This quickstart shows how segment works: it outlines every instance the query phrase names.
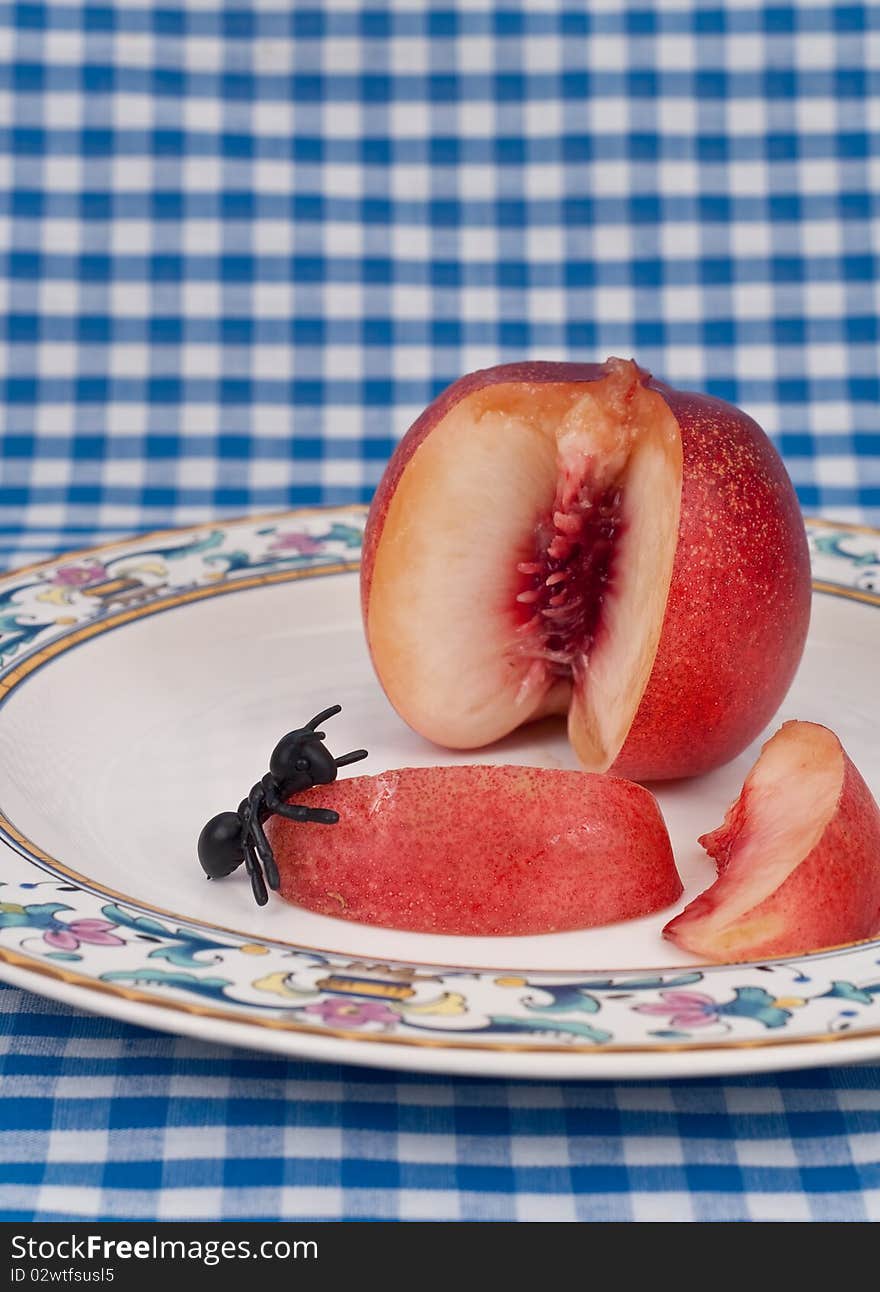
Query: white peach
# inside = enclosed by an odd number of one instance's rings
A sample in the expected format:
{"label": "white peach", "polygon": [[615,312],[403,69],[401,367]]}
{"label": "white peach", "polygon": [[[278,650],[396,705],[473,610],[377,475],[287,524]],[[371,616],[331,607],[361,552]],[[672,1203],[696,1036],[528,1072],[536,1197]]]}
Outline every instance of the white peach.
{"label": "white peach", "polygon": [[366,633],[376,673],[393,706],[414,729],[439,744],[460,749],[487,745],[538,716],[567,714],[570,739],[584,769],[643,780],[690,775],[719,765],[743,749],[775,713],[799,663],[809,618],[810,586],[806,539],[797,501],[779,457],[760,428],[742,412],[707,396],[672,391],[630,362],[610,359],[606,365],[520,364],[474,373],[451,386],[419,418],[393,455],[369,512],[362,569],[362,597]]}

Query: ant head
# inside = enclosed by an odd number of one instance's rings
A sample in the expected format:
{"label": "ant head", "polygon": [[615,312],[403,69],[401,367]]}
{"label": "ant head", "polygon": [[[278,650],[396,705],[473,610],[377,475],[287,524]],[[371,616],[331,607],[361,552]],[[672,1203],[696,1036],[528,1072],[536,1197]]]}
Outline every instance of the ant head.
{"label": "ant head", "polygon": [[324,734],[305,728],[289,732],[280,741],[271,755],[269,766],[270,773],[280,782],[290,786],[291,790],[308,788],[316,784],[326,784],[336,779],[337,769],[335,760],[323,744]]}

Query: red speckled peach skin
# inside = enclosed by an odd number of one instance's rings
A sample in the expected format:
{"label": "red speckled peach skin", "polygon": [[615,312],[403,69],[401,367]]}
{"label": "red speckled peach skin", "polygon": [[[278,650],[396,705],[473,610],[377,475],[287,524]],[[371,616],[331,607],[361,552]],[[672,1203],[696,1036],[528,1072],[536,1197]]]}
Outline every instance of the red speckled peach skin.
{"label": "red speckled peach skin", "polygon": [[641,787],[614,777],[523,767],[477,765],[394,770],[372,777],[356,777],[310,790],[309,805],[337,809],[341,821],[330,827],[297,824],[275,817],[266,826],[281,873],[281,896],[322,915],[413,931],[466,935],[528,935],[592,926],[641,916],[672,904],[682,891],[665,825],[654,797]]}
{"label": "red speckled peach skin", "polygon": [[[844,752],[842,785],[836,809],[816,845],[770,896],[743,915],[741,923],[758,927],[768,916],[779,932],[738,947],[733,959],[748,960],[799,954],[871,937],[880,931],[880,810],[856,767]],[[717,907],[737,822],[749,806],[741,798],[727,827],[722,826],[699,840],[718,864],[720,879],[686,907],[684,911],[667,925],[663,935],[686,949],[692,949],[690,933],[697,925]],[[732,959],[729,947],[721,958]],[[699,953],[708,954],[701,940]]]}
{"label": "red speckled peach skin", "polygon": [[[683,456],[682,506],[678,541],[664,624],[651,676],[626,739],[611,771],[644,781],[690,776],[710,770],[736,756],[766,726],[787,693],[802,653],[809,621],[811,592],[808,548],[798,502],[779,455],[757,423],[735,407],[702,394],[675,391],[642,372],[643,381],[662,396],[679,424]],[[608,375],[604,364],[521,363],[475,372],[454,383],[425,410],[399,444],[375,495],[366,526],[361,583],[365,622],[376,551],[388,506],[407,463],[426,436],[461,399],[486,386],[502,383],[594,382]]]}
{"label": "red speckled peach skin", "polygon": [[679,536],[663,628],[649,681],[625,743],[611,770],[622,776],[637,775],[640,780],[690,776],[723,764],[741,752],[771,720],[788,690],[802,655],[810,618],[811,596],[809,552],[797,498],[778,453],[759,426],[739,409],[705,395],[677,392],[652,381],[676,417],[682,437],[683,475]]}

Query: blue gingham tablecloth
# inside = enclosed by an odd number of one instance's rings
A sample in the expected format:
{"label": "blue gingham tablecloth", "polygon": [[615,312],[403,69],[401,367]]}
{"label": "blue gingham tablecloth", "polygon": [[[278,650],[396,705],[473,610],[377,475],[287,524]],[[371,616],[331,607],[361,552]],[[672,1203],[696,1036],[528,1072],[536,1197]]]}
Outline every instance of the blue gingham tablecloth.
{"label": "blue gingham tablecloth", "polygon": [[[880,157],[880,5],[677,1],[293,3],[0,3],[0,559],[6,566],[137,530],[305,503],[368,500],[396,439],[435,391],[465,370],[526,356],[592,359],[629,353],[660,375],[743,404],[774,435],[807,510],[850,520],[880,519],[877,233]],[[663,1085],[525,1084],[412,1077],[297,1063],[160,1036],[91,1017],[0,987],[0,1217],[318,1217],[787,1219],[880,1218],[880,1074],[875,1067]]]}
{"label": "blue gingham tablecloth", "polygon": [[0,1219],[228,1219],[642,1221],[880,1219],[880,1092],[876,1067],[852,1067],[735,1079],[669,1083],[532,1083],[442,1078],[292,1061],[170,1037],[87,1016],[0,986]]}

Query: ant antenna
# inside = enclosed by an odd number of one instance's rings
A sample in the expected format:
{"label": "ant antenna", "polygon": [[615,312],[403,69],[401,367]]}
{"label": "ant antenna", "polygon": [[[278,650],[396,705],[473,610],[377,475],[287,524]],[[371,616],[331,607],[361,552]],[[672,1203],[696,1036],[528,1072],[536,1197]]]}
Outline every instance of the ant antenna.
{"label": "ant antenna", "polygon": [[323,711],[314,717],[305,725],[304,730],[315,732],[317,727],[325,720],[341,712],[342,705],[335,705]]}

